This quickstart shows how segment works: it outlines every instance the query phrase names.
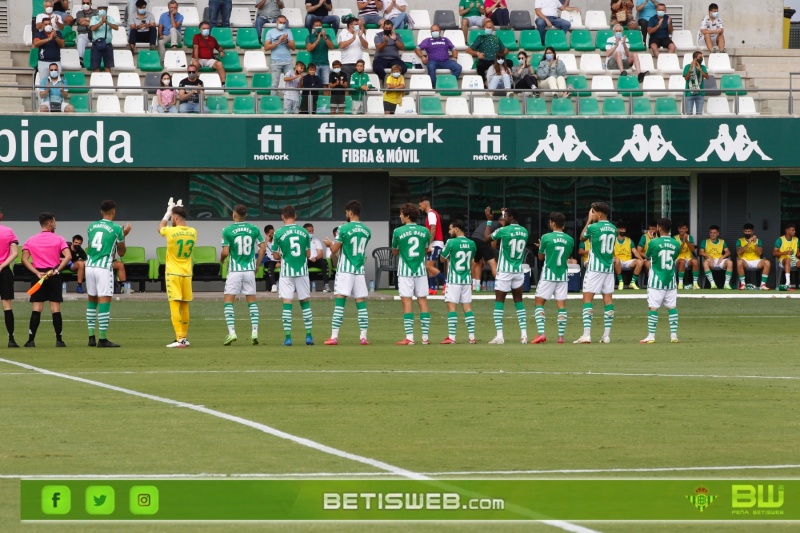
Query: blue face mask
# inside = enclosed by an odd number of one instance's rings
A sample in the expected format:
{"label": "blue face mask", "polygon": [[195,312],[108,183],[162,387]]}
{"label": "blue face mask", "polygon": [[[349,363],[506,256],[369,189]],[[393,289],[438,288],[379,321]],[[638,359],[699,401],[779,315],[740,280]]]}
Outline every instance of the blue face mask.
{"label": "blue face mask", "polygon": [[395,78],[399,78],[401,74],[400,72],[393,72],[392,75]]}
{"label": "blue face mask", "polygon": [[546,54],[545,57],[548,61],[550,61],[554,59],[554,55],[552,54]]}
{"label": "blue face mask", "polygon": [[492,35],[493,31],[493,29],[489,28],[485,28],[484,31],[486,35]]}
{"label": "blue face mask", "polygon": [[437,31],[433,31],[432,33],[431,31],[431,37],[434,38],[439,38],[440,34],[441,33]]}
{"label": "blue face mask", "polygon": [[210,35],[210,29],[205,28],[207,29],[202,29],[201,32],[202,36],[204,36],[206,37]]}
{"label": "blue face mask", "polygon": [[99,10],[97,15],[101,17],[106,16],[106,10]]}
{"label": "blue face mask", "polygon": [[360,28],[358,25],[355,25],[353,28],[354,32],[358,32]]}
{"label": "blue face mask", "polygon": [[713,18],[717,18],[719,13],[717,12],[710,12],[711,17]]}
{"label": "blue face mask", "polygon": [[341,72],[341,68],[333,68],[332,71],[337,74]]}
{"label": "blue face mask", "polygon": [[617,32],[616,31],[615,36],[617,39],[621,39],[623,37],[623,33],[621,32]]}
{"label": "blue face mask", "polygon": [[146,14],[147,11],[146,8],[142,8],[137,10],[139,14],[143,14],[142,15]]}
{"label": "blue face mask", "polygon": [[282,31],[285,27],[286,25],[282,23],[278,24],[277,25],[277,29]]}
{"label": "blue face mask", "polygon": [[665,11],[657,11],[657,16],[660,17],[664,17],[666,13]]}

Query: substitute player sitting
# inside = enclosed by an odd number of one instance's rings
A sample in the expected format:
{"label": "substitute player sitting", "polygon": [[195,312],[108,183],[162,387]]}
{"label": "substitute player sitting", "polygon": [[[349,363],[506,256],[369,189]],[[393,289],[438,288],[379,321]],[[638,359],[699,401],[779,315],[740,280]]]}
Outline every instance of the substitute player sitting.
{"label": "substitute player sitting", "polygon": [[671,343],[678,343],[678,312],[676,308],[677,296],[676,278],[675,274],[676,260],[680,250],[680,244],[670,235],[671,225],[670,219],[662,218],[657,221],[660,236],[650,241],[646,257],[651,260],[651,267],[648,280],[647,290],[648,308],[648,335],[639,342],[643,344],[651,344],[655,342],[655,336],[658,320],[658,309],[663,306],[668,310]]}
{"label": "substitute player sitting", "polygon": [[637,283],[643,267],[643,261],[638,249],[634,248],[632,240],[626,235],[627,229],[627,224],[623,222],[618,222],[617,227],[618,234],[614,246],[614,268],[618,283],[617,290],[623,290],[624,285],[622,269],[633,269],[633,274],[629,287],[635,290],[639,289]]}
{"label": "substitute player sitting", "polygon": [[746,290],[745,275],[745,268],[750,268],[762,270],[760,290],[770,290],[767,285],[767,281],[771,266],[770,261],[761,257],[763,249],[762,241],[754,234],[754,225],[751,223],[746,223],[743,227],[744,237],[738,239],[737,244],[737,271],[740,282],[739,290]]}
{"label": "substitute player sitting", "polygon": [[457,316],[457,305],[461,304],[468,333],[470,344],[475,344],[475,318],[471,308],[472,290],[471,265],[477,250],[477,244],[465,236],[466,226],[462,220],[456,219],[449,226],[449,237],[440,256],[448,262],[446,285],[444,297],[448,311],[448,336],[440,344],[456,344]]}
{"label": "substitute player sitting", "polygon": [[730,251],[727,246],[725,240],[719,238],[720,228],[715,225],[711,225],[709,231],[709,238],[702,241],[700,245],[698,254],[701,258],[706,277],[709,283],[709,288],[714,290],[718,288],[713,279],[712,268],[725,269],[725,278],[724,289],[731,289],[730,282],[733,264],[730,258]]}
{"label": "substitute player sitting", "polygon": [[[189,305],[193,298],[192,287],[192,276],[193,272],[192,257],[192,252],[197,240],[197,232],[194,228],[186,226],[186,218],[188,214],[180,199],[176,204],[170,197],[167,210],[158,228],[159,234],[166,237],[166,252],[165,281],[170,310],[172,324],[175,332],[175,341],[167,345],[168,348],[187,348],[190,344],[187,338],[190,318]],[[173,226],[167,226],[171,222]]]}
{"label": "substitute player sitting", "polygon": [[798,245],[798,238],[795,236],[796,232],[796,227],[794,223],[788,223],[785,227],[784,234],[775,241],[773,252],[779,270],[783,271],[785,283],[779,287],[779,289],[793,291],[791,284],[791,268],[796,266],[800,257],[800,248]]}
{"label": "substitute player sitting", "polygon": [[566,302],[568,290],[568,272],[567,261],[574,248],[574,238],[563,232],[566,219],[564,214],[559,212],[552,212],[549,217],[550,233],[545,234],[537,245],[539,249],[538,257],[544,264],[536,292],[534,316],[537,326],[537,335],[530,344],[538,344],[546,342],[545,329],[545,311],[544,306],[547,300],[555,298],[558,309],[557,321],[558,333],[558,344],[564,343],[564,335],[567,322],[567,315]]}
{"label": "substitute player sitting", "polygon": [[678,283],[678,289],[684,289],[684,283],[685,271],[687,267],[692,277],[693,282],[689,288],[695,289],[699,289],[699,265],[697,260],[693,257],[696,247],[693,237],[689,232],[688,224],[681,223],[678,227],[678,233],[674,238],[680,245],[680,250],[677,259]]}

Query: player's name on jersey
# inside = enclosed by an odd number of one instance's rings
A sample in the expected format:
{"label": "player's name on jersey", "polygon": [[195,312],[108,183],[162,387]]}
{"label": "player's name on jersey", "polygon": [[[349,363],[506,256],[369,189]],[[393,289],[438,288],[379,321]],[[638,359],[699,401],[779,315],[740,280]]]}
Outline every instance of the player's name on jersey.
{"label": "player's name on jersey", "polygon": [[308,234],[306,230],[294,225],[290,226],[284,226],[284,230],[279,238],[284,239],[290,236],[307,236]]}
{"label": "player's name on jersey", "polygon": [[551,242],[558,244],[570,245],[569,241],[566,239],[562,237],[554,237]]}
{"label": "player's name on jersey", "polygon": [[240,226],[231,230],[231,233],[235,234],[242,233],[251,233],[252,228],[247,226]]}
{"label": "player's name on jersey", "polygon": [[427,239],[430,235],[429,231],[420,226],[418,228],[414,228],[404,234],[405,237],[415,236]]}
{"label": "player's name on jersey", "polygon": [[[354,225],[348,228],[348,235],[360,234],[364,236],[371,236],[371,232],[364,226],[360,225]],[[340,228],[340,235],[341,233],[341,226]]]}
{"label": "player's name on jersey", "polygon": [[171,234],[172,237],[190,237],[194,238],[196,236],[196,232],[192,228],[186,227],[186,229],[178,229],[182,227],[176,227],[177,231],[173,231]]}
{"label": "player's name on jersey", "polygon": [[113,226],[110,224],[104,221],[96,221],[89,226],[89,231],[96,229],[101,229],[113,231]]}
{"label": "player's name on jersey", "polygon": [[458,249],[465,250],[469,250],[471,249],[471,245],[470,242],[460,242],[457,246]]}

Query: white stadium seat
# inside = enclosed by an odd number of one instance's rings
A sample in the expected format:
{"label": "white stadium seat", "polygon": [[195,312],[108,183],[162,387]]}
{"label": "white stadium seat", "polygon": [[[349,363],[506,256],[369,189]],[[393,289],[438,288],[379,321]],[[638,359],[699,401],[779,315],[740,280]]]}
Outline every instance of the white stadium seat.
{"label": "white stadium seat", "polygon": [[586,27],[583,22],[580,12],[568,11],[561,11],[560,17],[566,20],[570,21],[572,30],[586,29]]}
{"label": "white stadium seat", "polygon": [[417,56],[414,52],[405,52],[401,54],[401,59],[404,63],[413,65],[406,72],[410,74],[421,73],[427,73],[427,67],[422,64],[422,59]]}
{"label": "white stadium seat", "polygon": [[493,99],[489,97],[477,97],[473,99],[473,115],[490,116],[495,116],[496,112]]}
{"label": "white stadium seat", "polygon": [[595,53],[585,53],[581,55],[580,66],[580,71],[585,75],[597,75],[606,73],[603,62],[602,62],[599,54]]}
{"label": "white stadium seat", "polygon": [[299,8],[285,8],[280,11],[287,19],[288,24],[290,28],[303,28],[304,26],[305,16]]}
{"label": "white stadium seat", "polygon": [[463,97],[449,97],[446,99],[445,114],[449,116],[470,116],[469,105],[467,99]]}
{"label": "white stadium seat", "polygon": [[62,71],[77,71],[82,69],[80,64],[80,60],[78,54],[77,49],[71,48],[65,48],[61,50],[61,55]]}
{"label": "white stadium seat", "polygon": [[375,50],[375,45],[374,40],[377,34],[383,30],[375,29],[367,29],[365,37],[368,43],[368,48],[371,50]]}
{"label": "white stadium seat", "polygon": [[197,8],[193,6],[184,6],[179,3],[179,11],[184,17],[183,27],[198,27],[201,21],[199,13]]}
{"label": "white stadium seat", "polygon": [[658,71],[654,65],[652,56],[648,53],[639,53],[638,56],[640,64],[641,72],[647,72],[649,71],[652,75]]}
{"label": "white stadium seat", "polygon": [[683,70],[680,66],[678,55],[673,53],[660,53],[657,62],[658,71],[665,75],[682,74]]}
{"label": "white stadium seat", "polygon": [[404,96],[400,105],[396,108],[395,115],[415,115],[417,114],[415,97],[410,96]]}
{"label": "white stadium seat", "polygon": [[673,33],[671,38],[678,51],[696,50],[698,49],[692,30],[675,30]]}
{"label": "white stadium seat", "polygon": [[[151,12],[156,23],[157,26],[161,16],[161,15],[169,11],[167,6],[154,6],[151,8]],[[183,9],[181,8],[178,10],[182,13]]]}
{"label": "white stadium seat", "polygon": [[112,47],[128,48],[128,39],[126,31],[121,23],[118,30],[112,30]]}
{"label": "white stadium seat", "polygon": [[259,72],[267,72],[270,70],[267,64],[266,57],[263,51],[257,50],[249,50],[244,52],[243,66],[243,70],[248,73]]}
{"label": "white stadium seat", "polygon": [[444,37],[448,38],[453,44],[456,50],[462,51],[467,49],[467,45],[464,38],[463,32],[460,30],[444,30]]}
{"label": "white stadium seat", "polygon": [[686,66],[687,65],[691,64],[692,60],[693,52],[687,52],[689,53],[685,53],[683,57],[681,73]]}
{"label": "white stadium seat", "polygon": [[[141,81],[138,73],[134,72],[123,72],[118,75],[117,84],[118,90],[120,94],[141,94]],[[133,88],[123,88],[121,87],[135,87]]]}
{"label": "white stadium seat", "polygon": [[420,91],[417,93],[413,93],[421,96],[434,95],[431,78],[426,74],[415,74],[411,76],[409,89]]}
{"label": "white stadium seat", "polygon": [[708,73],[717,75],[722,74],[730,74],[735,72],[731,65],[730,58],[727,53],[713,53],[709,55],[707,66]]}
{"label": "white stadium seat", "polygon": [[254,21],[251,18],[251,14],[249,8],[243,7],[233,7],[231,12],[230,21],[230,27],[251,27],[254,25]]}
{"label": "white stadium seat", "polygon": [[485,89],[484,80],[481,76],[475,75],[463,75],[462,78],[461,89],[470,89],[481,90]]}
{"label": "white stadium seat", "polygon": [[668,95],[666,93],[660,92],[649,93],[648,91],[662,90],[666,89],[664,78],[660,75],[648,75],[643,79],[642,87],[644,91],[644,95],[650,97],[663,97]]}
{"label": "white stadium seat", "polygon": [[381,91],[381,85],[379,77],[374,73],[370,73],[368,74],[369,80],[369,84],[371,84],[373,88],[374,91]]}
{"label": "white stadium seat", "polygon": [[606,30],[610,28],[608,21],[608,16],[606,12],[602,11],[587,11],[584,23],[585,27],[590,30]]}
{"label": "white stadium seat", "polygon": [[680,96],[684,92],[686,80],[679,74],[674,74],[669,77],[668,89],[673,92],[669,94],[675,96]]}
{"label": "white stadium seat", "polygon": [[561,53],[557,56],[564,64],[568,75],[580,74],[580,70],[578,68],[576,60],[575,55],[571,53]]}
{"label": "white stadium seat", "polygon": [[[417,32],[416,43],[418,46],[427,38],[431,38],[431,31],[429,30],[420,30]],[[462,35],[463,37],[463,32]]]}
{"label": "white stadium seat", "polygon": [[332,65],[334,61],[339,60],[337,61],[341,61],[341,50],[329,50],[328,53],[329,64]]}
{"label": "white stadium seat", "polygon": [[429,30],[432,24],[431,22],[430,13],[426,10],[409,10],[407,11],[414,24],[414,29],[419,30]]}
{"label": "white stadium seat", "polygon": [[105,72],[93,72],[90,77],[89,85],[90,85],[93,94],[107,93],[112,94],[116,92],[116,88],[112,87],[114,84],[111,73]]}
{"label": "white stadium seat", "polygon": [[212,73],[200,73],[200,79],[203,83],[205,88],[206,88],[205,93],[207,95],[212,95],[223,94],[221,82],[219,75],[216,72]]}
{"label": "white stadium seat", "polygon": [[739,96],[739,115],[759,115],[760,113],[756,110],[756,106],[753,97],[749,96]]}
{"label": "white stadium seat", "polygon": [[592,92],[592,97],[612,97],[617,96],[611,76],[605,75],[597,75],[592,77],[591,87],[592,91],[601,91],[599,92]]}
{"label": "white stadium seat", "polygon": [[362,51],[362,59],[364,60],[365,64],[364,71],[368,73],[372,73],[373,72],[371,56],[368,51],[364,51],[363,53]]}
{"label": "white stadium seat", "polygon": [[124,106],[124,114],[145,114],[146,112],[144,106],[145,99],[143,94],[139,94],[137,95],[129,95],[125,97]]}
{"label": "white stadium seat", "polygon": [[103,94],[97,97],[95,110],[99,113],[110,114],[120,114],[121,112],[120,103],[119,98],[115,95]]}
{"label": "white stadium seat", "polygon": [[133,59],[133,54],[129,49],[125,48],[126,49],[117,49],[113,50],[114,64],[113,70],[120,71],[133,71],[137,70]]}
{"label": "white stadium seat", "polygon": [[704,113],[710,115],[729,115],[731,112],[727,98],[723,96],[719,96],[715,97],[709,97],[705,98],[704,107]]}
{"label": "white stadium seat", "polygon": [[473,67],[474,62],[474,58],[466,53],[459,53],[457,57],[457,61],[462,67],[462,75],[476,74],[476,68]]}
{"label": "white stadium seat", "polygon": [[118,6],[109,5],[107,8],[107,17],[111,18],[115,21],[121,26],[127,27],[127,21],[123,20]]}
{"label": "white stadium seat", "polygon": [[32,25],[25,25],[23,28],[23,44],[27,47],[31,47],[33,38],[32,37]]}
{"label": "white stadium seat", "polygon": [[367,101],[367,114],[376,115],[384,115],[383,102],[383,96],[368,96]]}
{"label": "white stadium seat", "polygon": [[[180,72],[185,72],[187,69],[187,56],[185,52],[178,50],[166,50],[164,58],[164,69],[171,73]],[[257,52],[263,57],[265,55],[261,52]]]}

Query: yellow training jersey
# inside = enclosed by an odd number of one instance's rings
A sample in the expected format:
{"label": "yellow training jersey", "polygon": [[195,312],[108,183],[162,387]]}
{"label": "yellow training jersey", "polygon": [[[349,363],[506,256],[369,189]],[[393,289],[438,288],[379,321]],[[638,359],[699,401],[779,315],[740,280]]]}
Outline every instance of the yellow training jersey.
{"label": "yellow training jersey", "polygon": [[798,238],[793,236],[791,240],[787,240],[785,236],[781,236],[780,238],[776,240],[775,247],[779,248],[780,252],[787,252],[779,257],[779,260],[785,259],[786,257],[795,256],[798,250]]}
{"label": "yellow training jersey", "polygon": [[625,237],[621,242],[618,237],[615,241],[614,248],[614,257],[618,258],[621,261],[629,261],[633,258],[632,249],[632,242],[629,237]]}
{"label": "yellow training jersey", "polygon": [[[591,250],[591,243],[588,239],[587,241],[582,241],[579,246],[579,249],[582,249],[587,251],[588,252]],[[584,266],[588,263],[589,254],[588,253],[585,255],[581,256],[581,259]]]}
{"label": "yellow training jersey", "polygon": [[715,259],[721,258],[726,247],[726,243],[723,239],[719,239],[715,242],[710,239],[705,239],[702,244],[700,248],[704,249],[708,257]]}
{"label": "yellow training jersey", "polygon": [[689,243],[694,244],[693,236],[688,235],[687,243],[685,245],[678,234],[674,237],[680,246],[679,254],[677,255],[676,259],[692,259],[692,252],[689,246]]}
{"label": "yellow training jersey", "polygon": [[740,259],[751,261],[757,260],[761,259],[761,255],[756,252],[756,247],[761,247],[761,240],[759,239],[754,243],[749,243],[747,239],[743,238],[739,238],[737,242],[737,248],[743,248],[742,253],[738,254]]}
{"label": "yellow training jersey", "polygon": [[194,228],[183,226],[171,227],[167,226],[160,229],[160,234],[166,237],[167,244],[166,251],[166,264],[165,273],[174,275],[185,276],[192,276],[192,252],[197,239],[197,232]]}
{"label": "yellow training jersey", "polygon": [[648,247],[651,238],[647,232],[645,232],[640,239],[640,240],[637,246],[642,248],[642,254],[646,254]]}

